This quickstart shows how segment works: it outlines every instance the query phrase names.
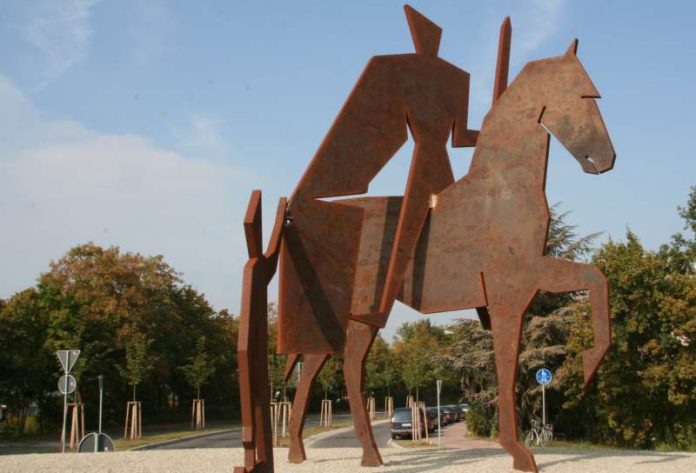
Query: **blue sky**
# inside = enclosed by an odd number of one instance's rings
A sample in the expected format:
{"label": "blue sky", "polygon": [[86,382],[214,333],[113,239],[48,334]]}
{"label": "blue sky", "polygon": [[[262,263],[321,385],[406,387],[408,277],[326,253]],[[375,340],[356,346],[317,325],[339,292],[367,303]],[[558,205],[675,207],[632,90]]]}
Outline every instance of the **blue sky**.
{"label": "blue sky", "polygon": [[[0,298],[33,284],[37,275],[70,247],[90,240],[148,254],[161,254],[217,307],[238,311],[244,248],[241,221],[250,189],[263,188],[267,223],[280,196],[289,195],[370,56],[413,51],[401,1],[308,2],[1,0],[0,7],[0,214],[5,226],[0,239]],[[489,107],[499,22],[509,14],[513,24],[511,78],[529,60],[561,54],[575,36],[580,39],[579,57],[603,96],[599,104],[618,155],[614,171],[597,177],[582,173],[576,161],[557,143],[552,143],[547,192],[550,203],[561,202],[582,233],[601,232],[620,240],[629,226],[652,249],[682,229],[675,206],[685,203],[690,185],[695,185],[694,136],[696,32],[692,26],[696,13],[694,2],[661,2],[536,0],[532,1],[416,1],[411,4],[444,29],[439,55],[472,74],[470,127],[477,128]],[[402,194],[412,145],[407,143],[371,186],[372,194]],[[452,150],[451,157],[457,176],[466,173],[471,151]],[[400,322],[419,316],[398,306],[385,332],[389,337]],[[445,322],[460,313],[433,317]]]}

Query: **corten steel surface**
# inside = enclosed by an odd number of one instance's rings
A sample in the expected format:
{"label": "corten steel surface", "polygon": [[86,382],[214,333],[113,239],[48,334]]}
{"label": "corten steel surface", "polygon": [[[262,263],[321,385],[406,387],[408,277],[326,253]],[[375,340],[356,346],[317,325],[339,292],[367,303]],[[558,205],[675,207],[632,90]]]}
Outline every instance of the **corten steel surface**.
{"label": "corten steel surface", "polygon": [[[469,83],[469,74],[437,57],[441,29],[407,6],[406,13],[417,53],[374,57],[370,60],[290,199],[288,212],[293,224],[287,228],[281,251],[279,322],[279,351],[287,353],[341,353],[344,345],[347,320],[351,318],[382,327],[403,279],[405,270],[428,212],[430,195],[441,190],[454,181],[445,143],[451,134],[454,147],[475,145],[476,133],[467,129]],[[351,309],[351,305],[364,209],[342,203],[324,201],[320,198],[363,194],[367,192],[369,183],[407,140],[407,126],[416,142],[402,210],[399,216],[397,242],[390,257],[378,311],[360,312]]]}
{"label": "corten steel surface", "polygon": [[[279,351],[289,354],[286,375],[302,355],[306,366],[294,402],[290,432],[290,461],[299,462],[306,459],[301,437],[311,383],[330,354],[343,353],[345,379],[356,432],[363,448],[362,465],[375,466],[382,463],[374,441],[362,393],[364,361],[378,329],[384,325],[395,298],[423,313],[475,308],[484,326],[492,330],[498,379],[500,444],[512,455],[515,469],[537,471],[533,455],[518,441],[514,390],[524,312],[539,289],[555,293],[588,289],[593,319],[594,347],[582,354],[585,385],[591,381],[611,342],[607,282],[596,267],[545,256],[550,214],[544,190],[550,132],[577,158],[583,170],[594,175],[612,169],[616,156],[595,100],[600,96],[576,56],[577,41],[563,55],[528,63],[508,87],[507,82],[511,35],[509,18],[501,26],[493,104],[479,133],[466,128],[469,75],[437,57],[441,29],[411,8],[405,9],[417,53],[372,58],[290,199],[280,246]],[[357,197],[328,201],[322,199],[366,193],[369,183],[406,140],[406,126],[414,137],[415,147],[404,197]],[[455,183],[444,144],[451,133],[454,146],[477,146],[467,175]],[[261,299],[249,294],[261,286],[265,303],[267,279],[262,278],[245,287],[245,301]],[[258,315],[265,318],[265,309],[258,308]],[[250,241],[260,240],[260,229]],[[281,226],[283,217],[280,212],[276,225]],[[251,372],[262,367],[251,364]]]}
{"label": "corten steel surface", "polygon": [[267,312],[267,286],[275,274],[286,209],[286,199],[280,199],[274,225],[267,251],[263,253],[262,244],[261,191],[252,192],[244,222],[249,259],[244,268],[243,288],[238,341],[238,357],[242,428],[242,441],[245,452],[245,466],[236,466],[233,473],[270,473],[274,472],[270,415],[267,349],[268,335]]}
{"label": "corten steel surface", "polygon": [[[549,131],[573,154],[587,173],[598,174],[613,168],[615,154],[595,100],[598,93],[577,58],[575,41],[564,55],[528,64],[499,98],[484,120],[469,173],[435,197],[436,204],[422,233],[403,288],[402,301],[424,313],[486,306],[490,317],[498,372],[500,442],[513,457],[515,469],[537,471],[533,456],[518,442],[514,392],[523,315],[537,291],[564,292],[588,289],[592,310],[595,346],[582,354],[585,385],[590,382],[610,345],[610,325],[607,282],[595,266],[548,257],[544,253],[548,233],[549,215],[545,192]],[[395,208],[370,216],[381,221],[385,233],[395,226]],[[377,233],[372,238],[389,243],[391,237]],[[375,256],[360,263],[380,266]],[[360,256],[371,254],[368,248]]]}

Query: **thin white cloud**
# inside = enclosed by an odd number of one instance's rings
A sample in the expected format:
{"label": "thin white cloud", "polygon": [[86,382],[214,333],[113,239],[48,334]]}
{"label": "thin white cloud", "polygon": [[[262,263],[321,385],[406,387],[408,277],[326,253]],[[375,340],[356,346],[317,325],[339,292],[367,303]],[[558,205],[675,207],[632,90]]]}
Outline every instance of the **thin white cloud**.
{"label": "thin white cloud", "polygon": [[186,129],[180,133],[179,145],[179,149],[188,154],[195,156],[201,156],[219,159],[227,158],[230,150],[228,142],[223,136],[220,126],[220,122],[210,117],[199,114],[191,114]]}
{"label": "thin white cloud", "polygon": [[[513,29],[511,55],[511,73],[509,79],[514,79],[515,66],[521,65],[532,59],[538,59],[533,55],[537,49],[557,32],[563,21],[563,12],[568,0],[527,0],[527,1],[511,3],[506,11],[494,10],[499,16],[491,20],[491,27],[487,29],[492,32],[486,40],[482,41],[481,54],[478,62],[470,66],[472,77],[472,98],[480,104],[490,105],[492,88],[492,83],[497,55],[498,39],[497,29],[505,15],[510,15],[512,22]],[[565,45],[560,45],[558,54],[562,53]]]}
{"label": "thin white cloud", "polygon": [[169,6],[164,0],[133,0],[132,5],[132,11],[131,20],[128,26],[129,37],[132,42],[133,57],[136,63],[142,65],[147,63],[155,58],[173,50],[170,44],[176,23],[174,15]]}
{"label": "thin white cloud", "polygon": [[11,82],[0,76],[0,107],[5,115],[15,117],[15,140],[7,147],[0,137],[0,214],[3,224],[0,240],[0,297],[8,297],[14,292],[32,285],[39,273],[47,270],[49,261],[60,257],[69,247],[92,240],[101,245],[117,245],[124,249],[150,255],[161,254],[178,270],[183,272],[186,280],[205,293],[214,306],[235,308],[238,301],[245,248],[241,223],[252,183],[258,185],[264,182],[261,178],[227,161],[193,158],[178,152],[160,148],[141,136],[98,133],[72,120],[46,120]]}
{"label": "thin white cloud", "polygon": [[100,0],[66,0],[62,1],[46,0],[37,0],[25,3],[25,8],[32,13],[28,17],[27,24],[22,27],[23,35],[26,41],[40,53],[44,67],[36,89],[40,90],[59,77],[72,66],[82,60],[88,54],[92,30],[90,22],[91,10]]}
{"label": "thin white cloud", "polygon": [[561,21],[562,11],[566,0],[531,0],[531,6],[526,10],[527,14],[521,15],[519,32],[516,37],[517,47],[516,54],[523,58],[527,58],[529,54],[535,51],[539,46],[556,32]]}

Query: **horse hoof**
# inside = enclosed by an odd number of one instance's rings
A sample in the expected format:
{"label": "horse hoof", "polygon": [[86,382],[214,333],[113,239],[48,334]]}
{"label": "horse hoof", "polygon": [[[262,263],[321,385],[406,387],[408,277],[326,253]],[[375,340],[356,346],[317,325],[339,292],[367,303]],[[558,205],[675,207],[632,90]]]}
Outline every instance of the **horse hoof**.
{"label": "horse hoof", "polygon": [[364,452],[362,458],[361,462],[361,466],[366,467],[377,467],[382,466],[383,462],[379,453],[375,451],[373,452]]}
{"label": "horse hoof", "polygon": [[288,454],[288,462],[298,464],[303,462],[307,459],[303,448],[295,444],[291,444]]}
{"label": "horse hoof", "polygon": [[515,470],[533,472],[538,473],[538,469],[536,465],[534,457],[528,451],[526,455],[516,455],[513,460],[513,467]]}

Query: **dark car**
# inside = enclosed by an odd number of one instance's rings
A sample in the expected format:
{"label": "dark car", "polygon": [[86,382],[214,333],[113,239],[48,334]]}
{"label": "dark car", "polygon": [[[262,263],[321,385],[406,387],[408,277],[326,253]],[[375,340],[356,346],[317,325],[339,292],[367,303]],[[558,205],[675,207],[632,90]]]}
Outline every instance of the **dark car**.
{"label": "dark car", "polygon": [[[391,438],[396,439],[402,437],[412,437],[412,428],[413,424],[411,408],[398,408],[395,409],[391,419],[390,426]],[[420,426],[422,435],[425,435],[425,421]]]}
{"label": "dark car", "polygon": [[[448,420],[448,416],[447,418],[446,412],[442,406],[440,408],[440,423],[443,427],[452,422]],[[434,407],[430,408],[431,410],[432,408],[435,413],[435,423],[437,423],[437,413],[438,407]]]}
{"label": "dark car", "polygon": [[[432,432],[437,429],[438,425],[438,413],[436,407],[426,407],[426,412],[428,420],[428,432]],[[442,419],[441,424],[442,426]],[[442,412],[441,415],[442,418]]]}
{"label": "dark car", "polygon": [[460,405],[448,405],[447,408],[450,409],[454,412],[454,416],[455,418],[454,422],[458,422],[464,419],[465,416],[463,411],[462,410],[459,406]]}
{"label": "dark car", "polygon": [[457,421],[457,412],[450,406],[443,406],[441,407],[441,411],[443,414],[443,418],[445,419],[446,425],[448,425]]}

